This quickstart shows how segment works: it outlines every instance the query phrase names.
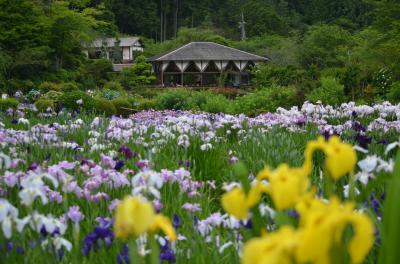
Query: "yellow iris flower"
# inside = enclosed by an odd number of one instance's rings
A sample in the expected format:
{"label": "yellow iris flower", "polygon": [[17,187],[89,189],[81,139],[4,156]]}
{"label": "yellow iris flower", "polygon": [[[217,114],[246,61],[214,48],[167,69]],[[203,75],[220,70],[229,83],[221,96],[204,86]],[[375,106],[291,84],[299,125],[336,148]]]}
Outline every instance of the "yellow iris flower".
{"label": "yellow iris flower", "polygon": [[281,210],[293,208],[300,198],[306,194],[309,186],[309,182],[307,170],[303,168],[291,168],[286,164],[281,164],[273,171],[267,168],[261,171],[257,176],[257,180],[267,179],[270,184],[268,188],[268,192],[273,200],[276,209]]}
{"label": "yellow iris flower", "polygon": [[330,253],[334,245],[342,243],[342,237],[345,227],[350,224],[353,228],[354,234],[349,243],[348,248],[352,263],[361,263],[372,246],[374,239],[374,227],[372,222],[365,214],[354,212],[354,205],[351,203],[340,204],[339,199],[333,198],[327,203],[319,199],[315,199],[310,202],[308,207],[302,207],[300,213],[299,243],[296,254],[296,258],[300,263],[305,262],[311,262],[316,264],[321,263],[331,263]]}
{"label": "yellow iris flower", "polygon": [[287,264],[293,263],[295,249],[297,245],[298,241],[298,236],[296,232],[292,227],[284,226],[277,231],[273,233],[265,235],[264,237],[252,239],[246,243],[243,249],[243,253],[242,264]]}
{"label": "yellow iris flower", "polygon": [[259,182],[252,186],[247,195],[246,194],[242,187],[237,187],[226,193],[222,197],[221,202],[222,206],[225,211],[239,219],[248,219],[248,211],[260,201],[262,193],[266,191],[266,187],[261,183]]}
{"label": "yellow iris flower", "polygon": [[165,217],[156,213],[151,203],[139,197],[127,197],[122,201],[120,202],[116,208],[114,227],[115,236],[118,238],[125,239],[131,236],[139,236],[149,231],[153,231],[154,232],[159,229],[163,230],[166,233],[170,240],[176,240],[176,235],[169,220]]}
{"label": "yellow iris flower", "polygon": [[336,136],[331,136],[327,142],[321,137],[314,141],[310,141],[307,145],[305,152],[305,161],[303,167],[311,172],[312,160],[312,156],[315,150],[319,149],[323,151],[325,155],[325,165],[328,171],[333,178],[337,180],[348,173],[353,173],[357,160],[357,156],[355,151],[350,144],[345,143],[341,142],[340,138]]}

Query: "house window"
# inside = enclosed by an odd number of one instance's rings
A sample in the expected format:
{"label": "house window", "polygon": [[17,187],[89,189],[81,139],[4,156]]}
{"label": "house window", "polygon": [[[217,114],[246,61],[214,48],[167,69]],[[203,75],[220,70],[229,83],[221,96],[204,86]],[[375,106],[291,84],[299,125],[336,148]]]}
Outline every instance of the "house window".
{"label": "house window", "polygon": [[101,53],[103,53],[99,50],[94,50],[96,51],[91,51],[88,53],[89,59],[97,59],[101,58]]}

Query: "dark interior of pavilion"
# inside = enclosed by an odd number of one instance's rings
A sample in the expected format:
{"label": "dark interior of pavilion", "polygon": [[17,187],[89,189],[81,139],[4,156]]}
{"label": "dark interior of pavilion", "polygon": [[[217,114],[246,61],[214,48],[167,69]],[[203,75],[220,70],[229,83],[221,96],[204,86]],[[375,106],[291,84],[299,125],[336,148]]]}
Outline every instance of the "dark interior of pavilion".
{"label": "dark interior of pavilion", "polygon": [[213,61],[208,63],[203,72],[199,68],[193,61],[190,61],[182,73],[175,62],[171,61],[165,69],[162,79],[164,86],[172,87],[183,86],[208,86],[221,85],[227,87],[237,87],[250,84],[250,74],[251,68],[255,65],[251,61],[247,64],[244,70],[240,71],[233,61],[228,62],[228,63],[222,72]]}

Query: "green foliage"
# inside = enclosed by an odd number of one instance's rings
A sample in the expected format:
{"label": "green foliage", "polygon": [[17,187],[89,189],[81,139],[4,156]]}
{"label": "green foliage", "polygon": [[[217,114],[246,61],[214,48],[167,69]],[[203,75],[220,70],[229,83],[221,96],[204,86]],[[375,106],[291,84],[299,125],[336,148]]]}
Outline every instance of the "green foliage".
{"label": "green foliage", "polygon": [[121,96],[121,92],[116,90],[104,89],[100,91],[100,93],[102,97],[108,100],[112,100]]}
{"label": "green foliage", "polygon": [[296,105],[297,97],[297,92],[295,88],[290,86],[286,87],[276,86],[271,87],[262,89],[237,98],[234,102],[233,107],[233,112],[237,114],[244,113],[250,115],[255,115],[264,112],[268,112],[275,111],[279,107],[287,107],[291,106]]}
{"label": "green foliage", "polygon": [[79,88],[77,84],[73,82],[66,82],[68,83],[63,83],[61,88],[62,92],[66,93],[75,91],[79,90]]}
{"label": "green foliage", "polygon": [[388,196],[384,205],[384,221],[382,231],[382,238],[383,244],[380,253],[379,263],[384,264],[395,263],[398,258],[400,257],[400,253],[397,246],[400,242],[400,236],[398,235],[400,232],[400,225],[398,224],[398,220],[400,216],[400,206],[397,201],[397,197],[400,190],[400,152],[398,152],[393,173],[390,180],[387,185],[388,187]]}
{"label": "green foliage", "polygon": [[287,34],[289,30],[289,26],[285,20],[277,14],[276,10],[270,6],[266,5],[266,4],[256,0],[250,0],[245,3],[243,7],[243,11],[248,14],[247,18],[248,24],[248,34],[251,36],[257,36],[261,33],[266,33],[271,34],[275,33],[283,35]]}
{"label": "green foliage", "polygon": [[151,73],[152,64],[148,63],[144,56],[138,56],[135,61],[134,65],[128,68],[123,69],[120,76],[120,81],[123,87],[127,89],[133,89],[136,87],[150,84],[156,80],[155,75],[154,77]]}
{"label": "green foliage", "polygon": [[[110,60],[106,59],[99,59],[95,60],[89,60],[85,65],[82,70],[82,74],[81,79],[92,80],[95,84],[97,86],[103,86],[108,80],[107,73],[112,72],[113,70],[112,62]],[[89,87],[85,87],[86,90]]]}
{"label": "green foliage", "polygon": [[300,66],[299,57],[299,40],[296,35],[290,36],[283,36],[277,35],[265,34],[265,35],[254,37],[245,41],[238,41],[233,43],[233,47],[250,52],[269,58],[273,64],[284,65]]}
{"label": "green foliage", "polygon": [[135,109],[140,110],[138,111],[145,110],[156,109],[157,104],[155,100],[154,99],[142,98],[140,99],[134,101],[136,102],[133,102],[133,105]]}
{"label": "green foliage", "polygon": [[133,109],[132,105],[126,98],[120,97],[111,101],[114,106],[115,106],[116,110],[116,114],[120,116],[127,116],[134,113],[133,112],[131,109]]}
{"label": "green foliage", "polygon": [[228,112],[229,108],[229,100],[223,96],[221,95],[215,95],[208,97],[206,102],[202,105],[201,110],[211,113],[224,113]]}
{"label": "green foliage", "polygon": [[322,77],[321,80],[321,86],[318,88],[314,89],[311,93],[307,95],[307,99],[315,103],[315,102],[320,101],[324,104],[327,104],[335,106],[340,105],[345,100],[344,91],[344,86],[337,81],[338,80],[333,77]]}
{"label": "green foliage", "polygon": [[50,91],[55,91],[60,92],[62,90],[63,86],[63,84],[51,82],[44,81],[46,82],[41,83],[38,88],[42,94],[46,93]]}
{"label": "green foliage", "polygon": [[54,110],[55,103],[54,101],[50,99],[41,98],[35,102],[35,105],[39,112],[46,112],[48,108]]}
{"label": "green foliage", "polygon": [[19,90],[23,92],[24,94],[29,92],[30,91],[35,88],[35,83],[30,80],[26,80],[12,79],[8,81],[7,86],[7,92],[11,94],[15,93],[14,92]]}
{"label": "green foliage", "polygon": [[18,101],[16,99],[12,98],[8,98],[4,99],[0,99],[0,110],[6,110],[10,108],[15,109],[18,107]]}
{"label": "green foliage", "polygon": [[115,105],[109,100],[102,98],[95,98],[95,108],[98,113],[105,114],[106,116],[110,116],[115,115],[117,111]]}
{"label": "green foliage", "polygon": [[340,27],[335,25],[317,25],[310,28],[305,37],[300,58],[304,66],[316,65],[318,67],[330,67],[340,65],[340,56],[346,55],[351,44],[351,34],[347,31]]}
{"label": "green foliage", "polygon": [[254,69],[253,74],[254,72],[254,77],[252,81],[255,87],[266,87],[270,86],[274,84],[282,86],[295,85],[304,82],[308,77],[305,71],[301,69],[291,66],[283,66],[272,64],[265,64],[259,66]]}
{"label": "green foliage", "polygon": [[123,87],[120,82],[113,80],[114,81],[109,81],[104,84],[103,89],[107,90],[122,91],[123,91]]}
{"label": "green foliage", "polygon": [[399,103],[400,101],[400,82],[398,81],[399,82],[395,82],[390,86],[390,90],[389,93],[387,97],[391,102],[395,103]]}
{"label": "green foliage", "polygon": [[55,101],[53,102],[58,102],[60,97],[64,94],[62,92],[54,91],[50,91],[41,96],[41,99],[50,100]]}
{"label": "green foliage", "polygon": [[[64,107],[71,110],[77,110],[81,108],[82,108],[89,111],[93,111],[95,106],[95,102],[94,99],[82,91],[71,91],[73,92],[66,93],[61,96],[60,95],[59,102],[63,108]],[[77,100],[82,100],[82,104],[81,105],[77,103],[79,101]]]}
{"label": "green foliage", "polygon": [[190,91],[181,89],[173,89],[169,90],[159,94],[155,99],[156,101],[157,109],[181,110],[187,110],[191,109],[190,94],[191,96]]}

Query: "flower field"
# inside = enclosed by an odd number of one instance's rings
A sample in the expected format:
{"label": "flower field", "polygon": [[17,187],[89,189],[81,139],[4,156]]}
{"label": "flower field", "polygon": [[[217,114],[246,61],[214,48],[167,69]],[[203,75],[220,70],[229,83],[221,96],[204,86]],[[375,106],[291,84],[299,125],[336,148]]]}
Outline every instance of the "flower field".
{"label": "flower field", "polygon": [[247,263],[394,263],[398,256],[400,206],[396,204],[400,183],[400,162],[396,157],[400,144],[400,106],[385,102],[371,106],[348,103],[335,108],[305,102],[300,108],[282,109],[254,117],[177,111],[144,111],[125,117],[102,117],[87,113],[38,113],[29,105],[20,105],[17,111],[10,109],[0,114],[0,263]]}

